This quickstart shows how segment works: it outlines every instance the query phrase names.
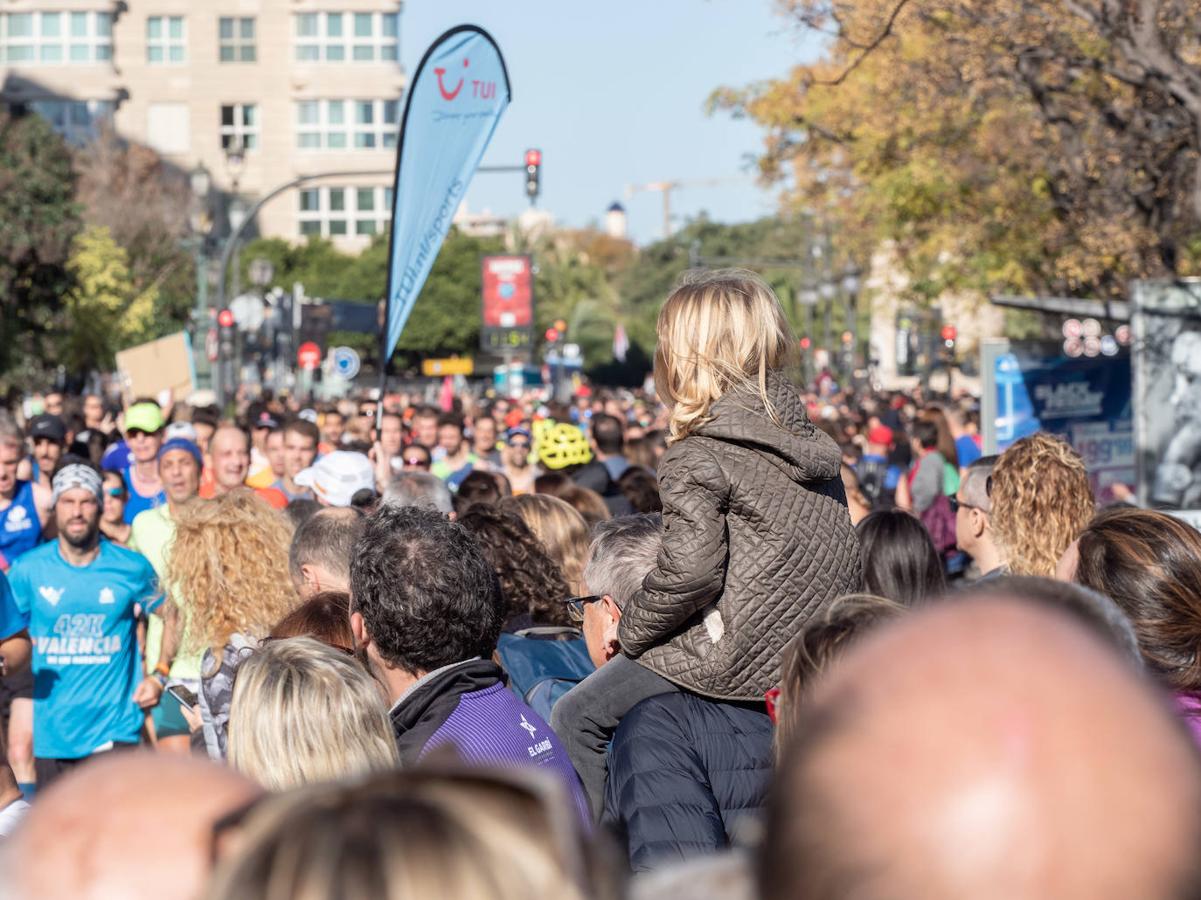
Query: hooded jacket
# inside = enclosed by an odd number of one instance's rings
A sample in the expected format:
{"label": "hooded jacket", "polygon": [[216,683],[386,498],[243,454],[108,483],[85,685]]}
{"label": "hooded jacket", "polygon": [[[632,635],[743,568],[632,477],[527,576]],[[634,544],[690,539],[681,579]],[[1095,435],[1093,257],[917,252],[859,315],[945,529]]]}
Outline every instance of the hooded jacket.
{"label": "hooded jacket", "polygon": [[624,652],[680,687],[717,700],[760,700],[778,681],[781,651],[815,613],[840,596],[858,590],[860,579],[859,549],[840,476],[841,453],[834,440],[810,424],[800,396],[782,374],[770,374],[767,393],[778,418],[773,422],[754,385],[728,393],[713,404],[710,418],[668,449],[659,469],[664,524],[663,545],[655,567],[623,611],[618,634]]}

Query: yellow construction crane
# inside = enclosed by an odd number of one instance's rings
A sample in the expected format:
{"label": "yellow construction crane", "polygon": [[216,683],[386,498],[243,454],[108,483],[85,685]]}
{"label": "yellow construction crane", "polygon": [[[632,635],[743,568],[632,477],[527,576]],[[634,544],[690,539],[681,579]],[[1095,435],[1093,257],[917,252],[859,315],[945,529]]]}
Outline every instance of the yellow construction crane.
{"label": "yellow construction crane", "polygon": [[658,192],[662,194],[663,214],[663,235],[665,239],[671,237],[671,195],[674,190],[682,188],[707,187],[728,183],[747,180],[747,176],[725,176],[705,179],[685,179],[666,181],[660,181],[639,185],[627,185],[625,192],[627,200],[631,199],[637,192]]}

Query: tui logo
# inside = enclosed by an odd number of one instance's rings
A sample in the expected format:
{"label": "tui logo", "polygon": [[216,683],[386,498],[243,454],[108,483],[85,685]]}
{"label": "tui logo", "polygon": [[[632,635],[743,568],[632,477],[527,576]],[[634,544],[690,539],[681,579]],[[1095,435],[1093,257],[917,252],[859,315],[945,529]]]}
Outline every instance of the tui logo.
{"label": "tui logo", "polygon": [[[444,100],[448,101],[452,101],[459,95],[464,83],[464,79],[460,78],[453,90],[447,90],[444,81],[444,76],[447,70],[441,66],[434,69],[437,78],[438,88]],[[469,67],[469,59],[464,57],[463,62],[463,68]]]}

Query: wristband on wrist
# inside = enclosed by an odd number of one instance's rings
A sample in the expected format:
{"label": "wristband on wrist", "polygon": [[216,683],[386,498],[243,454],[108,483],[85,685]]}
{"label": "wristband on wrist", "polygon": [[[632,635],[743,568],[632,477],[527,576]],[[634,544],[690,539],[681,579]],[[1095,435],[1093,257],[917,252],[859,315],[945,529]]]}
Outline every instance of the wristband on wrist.
{"label": "wristband on wrist", "polygon": [[156,666],[154,670],[155,673],[164,677],[170,677],[170,665],[160,661]]}
{"label": "wristband on wrist", "polygon": [[158,672],[154,672],[149,677],[153,678],[161,687],[165,688],[169,679],[164,675]]}

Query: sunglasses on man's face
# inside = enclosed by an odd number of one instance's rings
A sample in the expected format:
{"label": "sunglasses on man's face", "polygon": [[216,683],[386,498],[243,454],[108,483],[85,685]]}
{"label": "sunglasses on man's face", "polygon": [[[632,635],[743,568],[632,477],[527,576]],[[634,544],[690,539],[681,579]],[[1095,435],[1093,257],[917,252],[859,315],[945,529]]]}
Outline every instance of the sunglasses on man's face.
{"label": "sunglasses on man's face", "polygon": [[147,436],[153,436],[157,434],[157,432],[150,432],[135,428],[131,428],[126,431],[126,437],[131,440]]}
{"label": "sunglasses on man's face", "polygon": [[523,441],[513,441],[509,443],[509,447],[515,449],[528,451],[532,447],[530,443]]}
{"label": "sunglasses on man's face", "polygon": [[569,618],[578,624],[583,622],[585,607],[589,604],[603,599],[603,595],[588,595],[569,598],[564,601],[568,608]]}
{"label": "sunglasses on man's face", "polygon": [[403,458],[404,465],[414,467],[427,468],[430,466],[430,462],[424,458],[418,457],[413,458]]}

